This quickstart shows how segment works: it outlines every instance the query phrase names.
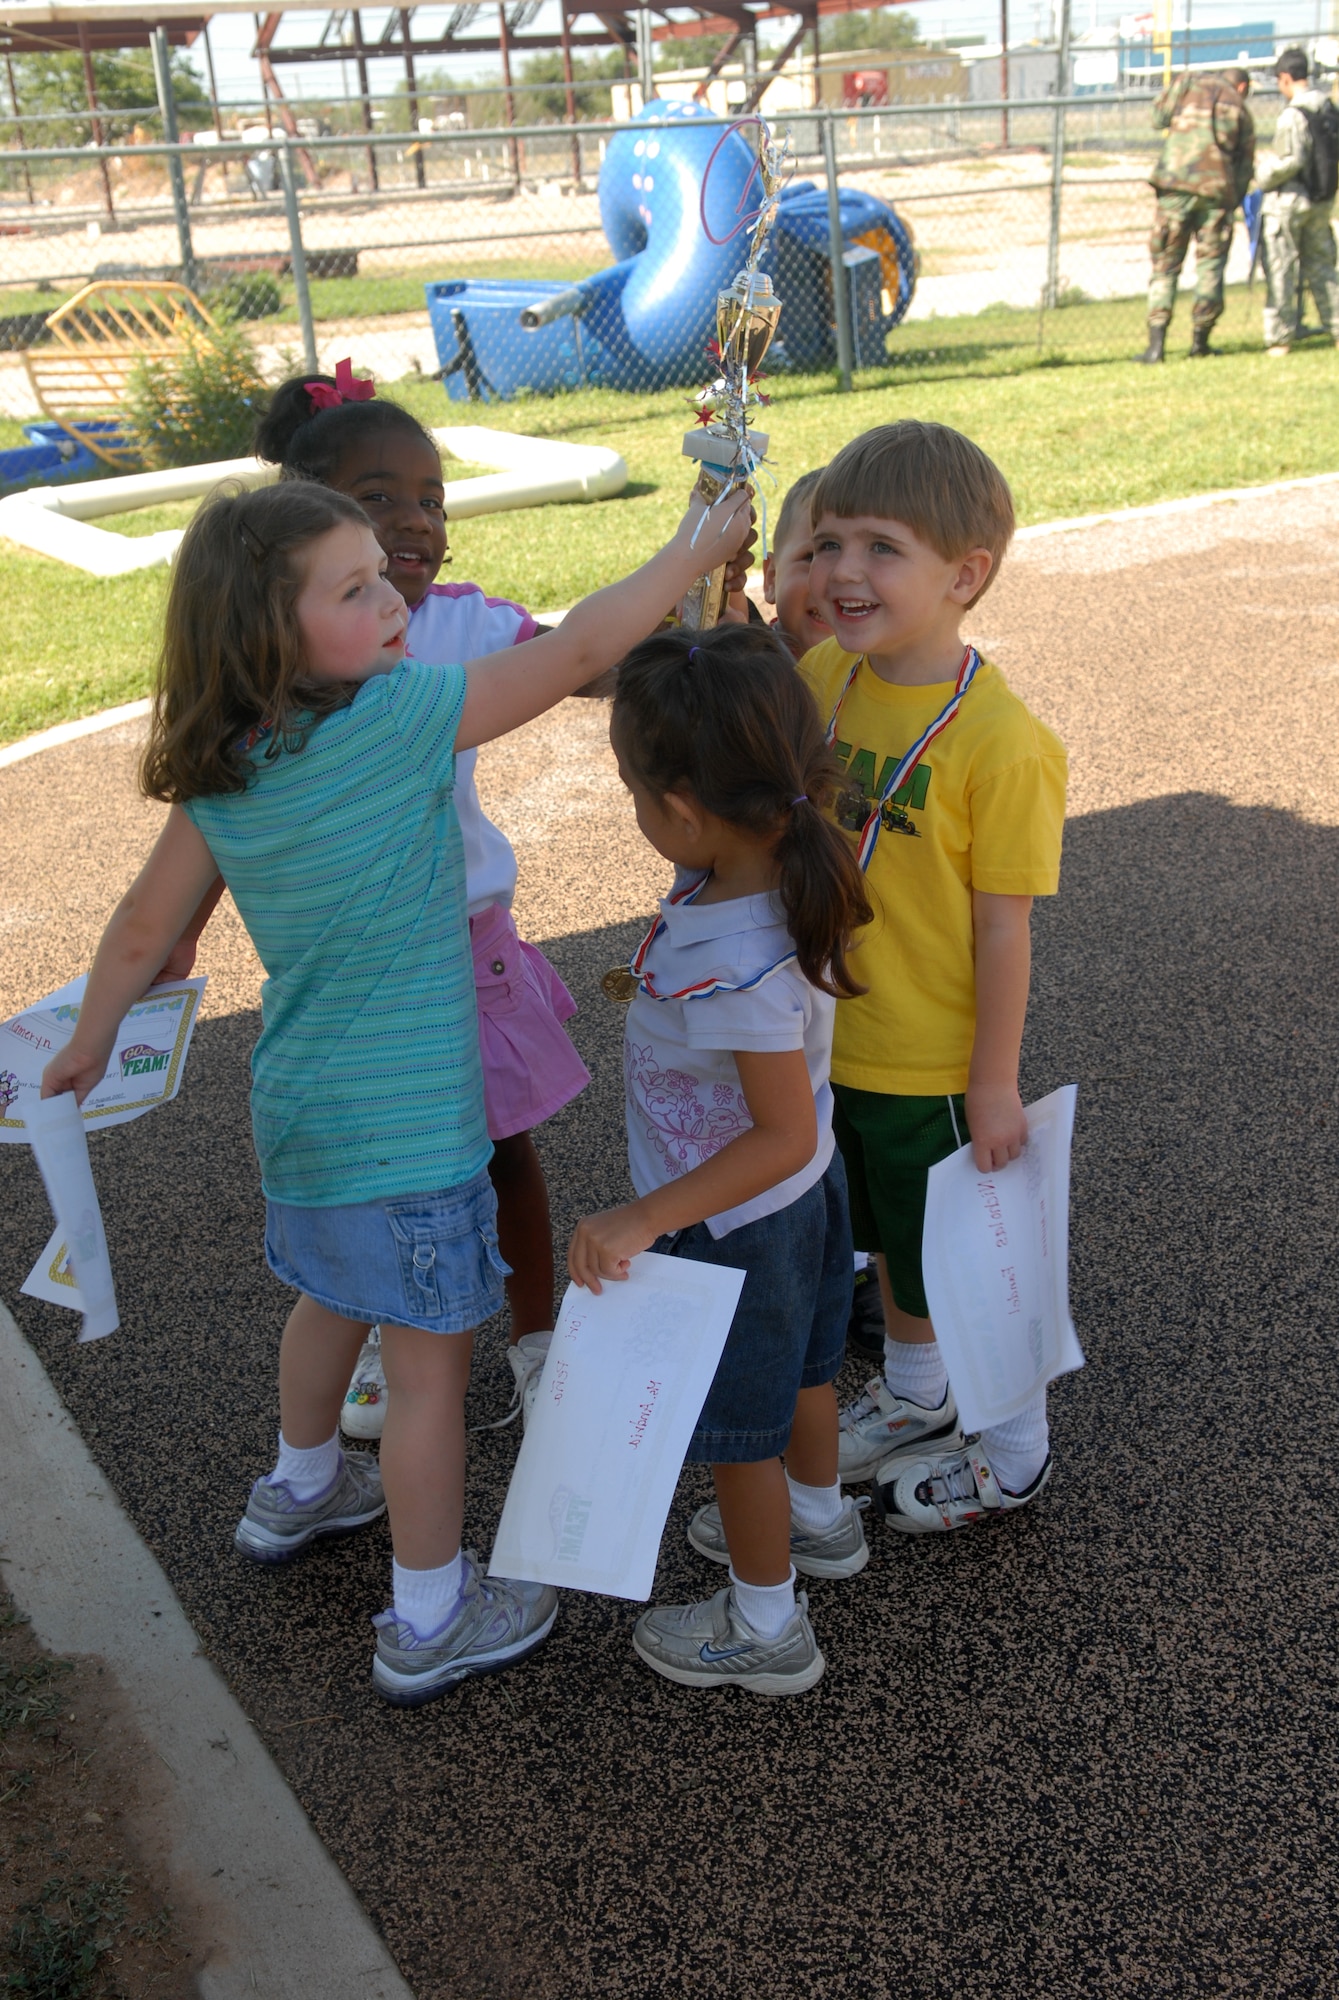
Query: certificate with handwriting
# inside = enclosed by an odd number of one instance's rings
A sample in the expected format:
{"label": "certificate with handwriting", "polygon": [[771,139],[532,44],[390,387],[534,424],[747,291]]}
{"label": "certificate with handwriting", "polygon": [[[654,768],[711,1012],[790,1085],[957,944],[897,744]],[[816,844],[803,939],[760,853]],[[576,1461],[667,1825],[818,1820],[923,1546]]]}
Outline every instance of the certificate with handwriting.
{"label": "certificate with handwriting", "polygon": [[633,1259],[627,1281],[606,1282],[601,1296],[570,1285],[559,1315],[536,1400],[508,1492],[490,1563],[489,1574],[639,1600],[649,1598],[664,1525],[688,1444],[717,1368],[745,1279],[742,1271],[646,1252]]}

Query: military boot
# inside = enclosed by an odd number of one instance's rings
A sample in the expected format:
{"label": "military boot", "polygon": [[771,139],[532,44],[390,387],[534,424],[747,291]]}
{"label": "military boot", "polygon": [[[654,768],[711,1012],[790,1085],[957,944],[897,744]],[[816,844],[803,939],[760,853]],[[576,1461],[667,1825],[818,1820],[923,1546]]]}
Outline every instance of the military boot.
{"label": "military boot", "polygon": [[1210,326],[1194,326],[1192,330],[1192,338],[1189,354],[1190,358],[1199,358],[1209,356],[1217,352],[1209,346]]}
{"label": "military boot", "polygon": [[1165,325],[1150,322],[1148,328],[1148,345],[1146,351],[1135,359],[1144,364],[1161,363],[1164,359],[1164,349],[1167,329]]}

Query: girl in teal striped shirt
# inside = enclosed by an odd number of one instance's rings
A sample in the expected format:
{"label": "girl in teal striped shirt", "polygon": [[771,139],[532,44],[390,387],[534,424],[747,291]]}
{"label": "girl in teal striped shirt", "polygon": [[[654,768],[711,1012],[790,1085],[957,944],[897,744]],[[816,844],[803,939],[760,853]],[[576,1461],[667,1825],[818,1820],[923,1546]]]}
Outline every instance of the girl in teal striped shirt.
{"label": "girl in teal striped shirt", "polygon": [[[737,493],[702,524],[697,502],[669,544],[632,576],[582,602],[556,631],[466,665],[429,666],[403,659],[407,614],[365,513],[347,496],[312,483],[291,482],[206,502],[189,528],[175,565],[143,789],[172,808],[156,848],[106,927],[73,1039],[46,1069],[43,1092],[85,1095],[104,1075],[117,1026],[187,927],[216,875],[222,873],[265,968],[261,1034],[253,1058],[252,1119],[267,1205],[266,1256],[274,1272],[299,1293],[280,1346],[280,1450],[274,1470],[256,1482],[235,1539],[242,1554],[270,1564],[389,1512],[393,1546],[393,1608],[379,1617],[373,1683],[395,1705],[422,1704],[467,1675],[515,1663],[546,1638],[557,1611],[553,1590],[484,1577],[461,1548],[465,1395],[474,1325],[500,1308],[502,1278],[484,1113],[460,834],[452,799],[455,752],[512,731],[612,665],[660,621],[697,575],[728,558],[748,534],[748,496]],[[380,1322],[390,1396],[380,1460],[341,1451],[336,1422],[353,1364],[371,1323]]]}

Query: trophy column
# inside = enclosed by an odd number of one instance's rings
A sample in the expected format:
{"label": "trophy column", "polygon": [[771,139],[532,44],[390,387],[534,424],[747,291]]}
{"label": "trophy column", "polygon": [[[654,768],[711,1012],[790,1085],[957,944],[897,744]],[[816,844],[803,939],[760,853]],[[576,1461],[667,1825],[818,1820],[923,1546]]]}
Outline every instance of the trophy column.
{"label": "trophy column", "polygon": [[[686,434],[682,451],[701,466],[694,489],[710,506],[728,490],[746,482],[767,453],[768,435],[749,429],[749,403],[760,400],[751,385],[775,334],[782,307],[766,276],[749,266],[717,298],[717,346],[722,375],[696,398],[704,413],[711,412],[711,422]],[[685,628],[700,630],[715,626],[723,609],[725,566],[698,578],[679,605],[679,622]]]}

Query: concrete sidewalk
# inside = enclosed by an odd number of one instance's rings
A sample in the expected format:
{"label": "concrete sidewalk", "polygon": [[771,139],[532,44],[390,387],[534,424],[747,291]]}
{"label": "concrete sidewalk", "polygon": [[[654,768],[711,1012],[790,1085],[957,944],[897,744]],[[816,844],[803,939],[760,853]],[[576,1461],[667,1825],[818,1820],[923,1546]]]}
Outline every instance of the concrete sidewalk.
{"label": "concrete sidewalk", "polygon": [[0,1304],[0,1521],[4,1522],[6,1584],[42,1646],[61,1656],[94,1656],[104,1662],[144,1737],[153,1744],[168,1779],[157,1781],[166,1806],[134,1830],[139,1843],[161,1858],[175,1909],[205,1954],[196,1979],[203,2000],[413,2000],[389,1954],[238,1704],[203,1653],[170,1583],[124,1512],[9,1312]]}

